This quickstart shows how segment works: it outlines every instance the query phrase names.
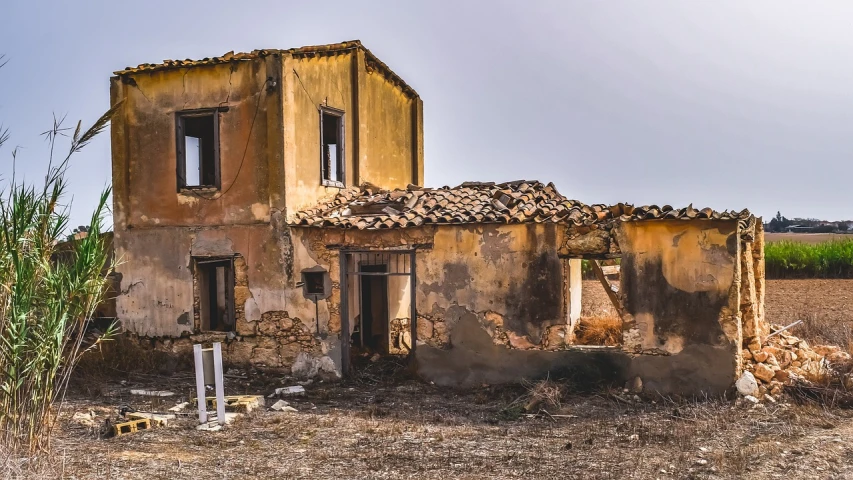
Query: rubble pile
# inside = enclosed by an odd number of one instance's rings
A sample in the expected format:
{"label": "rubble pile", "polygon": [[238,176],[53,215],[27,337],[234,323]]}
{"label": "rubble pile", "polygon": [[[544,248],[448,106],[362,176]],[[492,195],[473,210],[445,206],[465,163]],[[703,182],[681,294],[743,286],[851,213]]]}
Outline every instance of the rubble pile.
{"label": "rubble pile", "polygon": [[762,344],[758,338],[752,338],[746,345],[742,352],[743,374],[736,385],[740,393],[746,396],[750,395],[760,399],[768,395],[775,396],[781,394],[784,385],[796,382],[825,383],[827,379],[834,378],[840,380],[845,388],[853,389],[853,374],[850,367],[853,363],[851,355],[837,346],[810,346],[807,341],[785,332],[779,325],[771,325],[771,333]]}

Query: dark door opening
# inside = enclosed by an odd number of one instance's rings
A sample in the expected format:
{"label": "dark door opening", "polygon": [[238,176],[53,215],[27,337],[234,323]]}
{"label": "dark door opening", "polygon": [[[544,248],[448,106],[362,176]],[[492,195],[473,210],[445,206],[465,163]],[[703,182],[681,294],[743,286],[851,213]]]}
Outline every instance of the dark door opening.
{"label": "dark door opening", "polygon": [[200,326],[202,331],[233,331],[235,326],[234,303],[234,278],[232,264],[232,259],[205,260],[196,260],[199,295],[199,308]]}
{"label": "dark door opening", "polygon": [[[372,352],[386,354],[388,349],[388,328],[389,324],[388,299],[388,277],[383,275],[365,275],[360,277],[361,285],[361,294],[360,303],[361,307],[357,345],[362,349]],[[358,269],[363,273],[387,273],[387,265],[363,265]]]}

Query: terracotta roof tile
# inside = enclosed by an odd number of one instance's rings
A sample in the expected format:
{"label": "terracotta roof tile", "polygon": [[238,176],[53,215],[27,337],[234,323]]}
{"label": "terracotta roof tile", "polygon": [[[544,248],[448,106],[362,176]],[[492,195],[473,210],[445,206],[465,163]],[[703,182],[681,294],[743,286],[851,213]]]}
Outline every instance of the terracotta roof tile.
{"label": "terracotta roof tile", "polygon": [[313,208],[296,213],[290,224],[294,226],[304,226],[367,229],[403,228],[429,224],[521,223],[563,223],[588,226],[616,221],[628,221],[654,219],[714,219],[755,221],[749,210],[717,212],[709,208],[697,210],[691,205],[682,209],[674,209],[668,205],[661,207],[655,205],[636,207],[628,204],[604,205],[588,205],[562,196],[552,184],[543,184],[537,181],[516,181],[498,184],[478,182],[467,182],[455,187],[445,187],[434,189],[411,186],[404,190],[383,190],[371,185],[341,190],[337,195]]}
{"label": "terracotta roof tile", "polygon": [[368,71],[378,71],[394,84],[413,97],[417,97],[418,93],[404,81],[383,62],[379,59],[358,40],[352,40],[339,43],[309,46],[286,49],[260,49],[249,52],[236,53],[232,51],[223,55],[194,60],[190,59],[180,60],[164,60],[160,63],[144,63],[134,67],[128,67],[123,70],[115,71],[115,75],[120,76],[145,72],[152,72],[162,70],[248,61],[271,56],[290,55],[294,57],[309,57],[339,54],[355,50],[362,50],[365,55],[365,66]]}

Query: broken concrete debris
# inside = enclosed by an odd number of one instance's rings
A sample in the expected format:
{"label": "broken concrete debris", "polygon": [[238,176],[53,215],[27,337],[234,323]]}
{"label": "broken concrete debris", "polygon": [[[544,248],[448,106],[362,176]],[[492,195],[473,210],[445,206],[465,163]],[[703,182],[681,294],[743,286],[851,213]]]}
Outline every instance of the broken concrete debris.
{"label": "broken concrete debris", "polygon": [[299,385],[295,385],[297,386],[292,386],[276,388],[273,394],[268,397],[272,398],[276,396],[295,395],[301,395],[305,394],[305,390],[303,386]]}
{"label": "broken concrete debris", "polygon": [[133,389],[129,392],[134,395],[146,396],[155,397],[168,397],[173,396],[176,394],[170,391],[164,390],[153,390],[137,389]]}
{"label": "broken concrete debris", "polygon": [[297,412],[297,409],[289,405],[289,403],[283,400],[279,400],[273,404],[270,408],[273,410],[283,412]]}
{"label": "broken concrete debris", "polygon": [[169,407],[169,411],[174,412],[180,412],[187,408],[189,406],[189,402],[181,402],[170,408]]}
{"label": "broken concrete debris", "polygon": [[[223,426],[219,423],[217,418],[215,414],[208,418],[208,422],[201,424],[196,427],[197,430],[215,432],[221,430]],[[242,417],[244,415],[240,413],[231,413],[229,412],[225,414],[225,424],[227,425]]]}

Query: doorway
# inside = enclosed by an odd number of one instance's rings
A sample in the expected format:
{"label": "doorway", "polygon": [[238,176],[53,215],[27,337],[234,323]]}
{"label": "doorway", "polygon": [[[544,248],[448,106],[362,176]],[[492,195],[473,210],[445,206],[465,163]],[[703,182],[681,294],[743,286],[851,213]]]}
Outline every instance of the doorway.
{"label": "doorway", "polygon": [[[388,354],[389,311],[388,286],[388,277],[384,275],[362,275],[358,278],[361,284],[360,300],[361,310],[357,326],[358,334],[356,345],[362,350],[373,353]],[[378,265],[361,265],[358,270],[362,273],[387,273],[388,265],[382,264]]]}
{"label": "doorway", "polygon": [[384,356],[389,359],[410,356],[414,352],[416,331],[415,282],[415,258],[413,250],[393,250],[389,251],[341,251],[341,322],[343,339],[342,344],[342,360],[344,373],[354,366],[369,364]]}

